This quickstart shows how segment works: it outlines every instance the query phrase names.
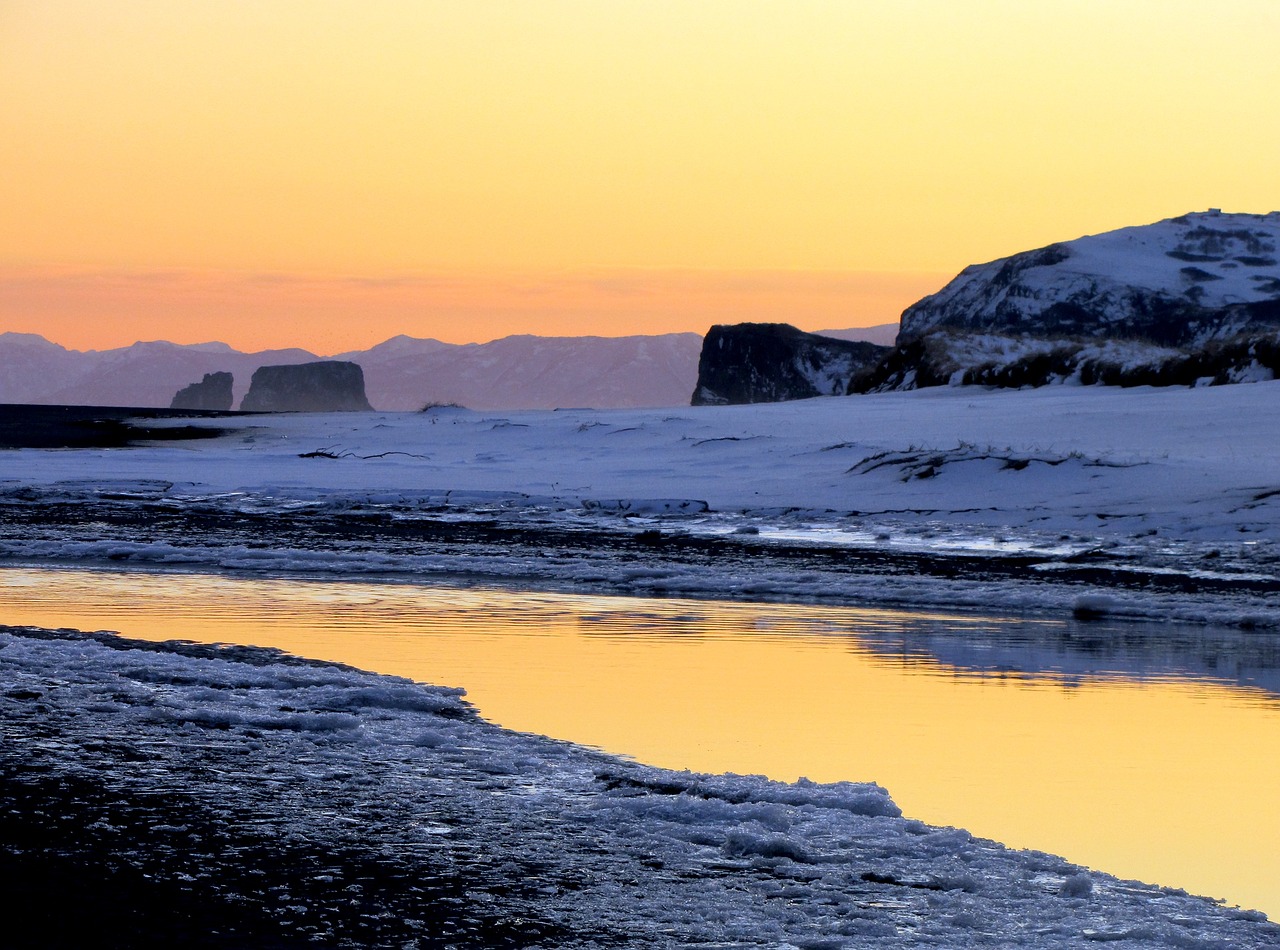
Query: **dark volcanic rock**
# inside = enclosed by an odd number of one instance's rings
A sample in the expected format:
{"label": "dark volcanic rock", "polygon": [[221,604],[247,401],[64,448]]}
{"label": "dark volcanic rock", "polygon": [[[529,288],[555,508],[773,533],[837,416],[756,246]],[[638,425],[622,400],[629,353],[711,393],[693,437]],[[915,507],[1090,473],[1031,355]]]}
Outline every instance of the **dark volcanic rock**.
{"label": "dark volcanic rock", "polygon": [[1118,386],[1177,386],[1216,385],[1267,380],[1280,377],[1280,333],[1244,334],[1225,340],[1211,340],[1201,346],[1178,348],[1159,347],[1142,341],[1069,339],[1043,339],[937,331],[902,342],[872,370],[856,375],[850,386],[850,393],[880,392],[946,385],[977,385],[1001,388],[1022,388],[1064,383]]}
{"label": "dark volcanic rock", "polygon": [[719,405],[784,401],[830,395],[845,395],[852,376],[881,360],[890,348],[869,343],[839,340],[806,333],[786,324],[747,324],[713,326],[704,339],[699,363],[697,385],[692,398],[692,405]]}
{"label": "dark volcanic rock", "polygon": [[254,372],[248,392],[242,401],[241,410],[277,412],[288,411],[323,412],[336,411],[367,411],[372,409],[365,394],[363,371],[357,363],[343,361],[320,361],[293,365],[262,366]]}
{"label": "dark volcanic rock", "polygon": [[228,372],[206,373],[200,382],[191,384],[178,391],[173,398],[170,408],[230,411],[233,401],[233,374]]}

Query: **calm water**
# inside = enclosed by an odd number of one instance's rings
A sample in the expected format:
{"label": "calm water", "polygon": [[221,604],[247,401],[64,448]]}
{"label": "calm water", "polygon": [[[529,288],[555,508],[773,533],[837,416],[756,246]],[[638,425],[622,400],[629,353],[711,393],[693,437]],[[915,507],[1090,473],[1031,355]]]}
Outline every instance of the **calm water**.
{"label": "calm water", "polygon": [[259,644],[440,684],[464,686],[484,717],[508,727],[565,738],[666,767],[765,774],[781,779],[873,780],[885,785],[908,816],[958,826],[1012,845],[1050,851],[1114,874],[1176,886],[1280,915],[1280,637],[1159,625],[1117,626],[838,608],[586,596],[501,590],[12,568],[0,570],[0,623],[111,629],[132,636]]}

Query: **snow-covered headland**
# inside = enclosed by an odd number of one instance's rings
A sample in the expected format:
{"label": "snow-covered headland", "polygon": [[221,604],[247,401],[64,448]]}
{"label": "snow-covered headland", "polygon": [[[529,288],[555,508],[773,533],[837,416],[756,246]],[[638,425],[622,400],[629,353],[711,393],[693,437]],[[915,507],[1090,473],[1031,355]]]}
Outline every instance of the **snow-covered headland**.
{"label": "snow-covered headland", "polygon": [[1226,213],[1211,208],[1149,224],[1090,235],[966,268],[943,289],[915,303],[903,313],[901,338],[913,338],[943,326],[981,332],[1032,332],[1036,335],[1139,338],[1181,345],[1228,339],[1242,332],[1276,328],[1276,306],[1280,293],[1280,211],[1266,214]]}
{"label": "snow-covered headland", "polygon": [[942,289],[916,302],[903,313],[895,348],[875,366],[858,372],[849,379],[850,391],[875,392],[961,384],[1017,388],[1055,384],[1156,385],[1216,385],[1280,377],[1280,258],[1275,254],[1280,233],[1280,214],[1225,213],[1212,209],[1148,224],[1077,238],[966,268]]}
{"label": "snow-covered headland", "polygon": [[1,877],[9,897],[26,908],[5,926],[15,945],[72,946],[90,938],[97,946],[703,946],[707,947],[1078,946],[1081,941],[1119,941],[1125,946],[1262,948],[1280,945],[1280,930],[1257,913],[1231,909],[1173,890],[1118,880],[1037,852],[1012,851],[968,834],[903,818],[883,788],[868,784],[781,784],[760,778],[668,772],[484,723],[455,691],[303,660],[262,649],[132,641],[110,635],[0,627],[0,775]]}

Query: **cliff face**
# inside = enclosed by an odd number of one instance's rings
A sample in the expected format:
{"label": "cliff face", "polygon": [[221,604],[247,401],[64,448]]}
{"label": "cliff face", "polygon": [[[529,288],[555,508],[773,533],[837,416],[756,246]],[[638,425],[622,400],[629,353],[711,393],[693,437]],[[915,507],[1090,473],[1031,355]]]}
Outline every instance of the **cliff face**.
{"label": "cliff face", "polygon": [[1229,214],[1211,210],[1064,242],[965,269],[939,292],[923,299],[903,312],[899,344],[939,330],[1042,337],[1095,337],[1139,339],[1164,346],[1197,347],[1244,333],[1272,330],[1280,325],[1280,214]]}
{"label": "cliff face", "polygon": [[853,375],[876,364],[890,348],[868,343],[839,340],[806,333],[786,324],[748,324],[713,326],[704,339],[698,367],[698,382],[692,398],[692,405],[718,405],[784,401],[830,395],[845,395]]}
{"label": "cliff face", "polygon": [[170,409],[230,410],[233,402],[233,374],[228,372],[206,373],[200,382],[191,384],[178,391],[172,399]]}
{"label": "cliff face", "polygon": [[1241,334],[1223,341],[1212,340],[1201,346],[1167,347],[1132,339],[1048,339],[939,331],[902,342],[873,370],[854,379],[850,392],[880,392],[946,385],[977,385],[1001,388],[1020,388],[1059,384],[1131,386],[1212,385],[1269,380],[1280,376],[1280,332]]}
{"label": "cliff face", "polygon": [[295,365],[263,366],[254,372],[249,390],[239,407],[244,411],[282,412],[286,411],[319,412],[372,410],[365,393],[363,371],[358,364],[342,361],[320,361]]}

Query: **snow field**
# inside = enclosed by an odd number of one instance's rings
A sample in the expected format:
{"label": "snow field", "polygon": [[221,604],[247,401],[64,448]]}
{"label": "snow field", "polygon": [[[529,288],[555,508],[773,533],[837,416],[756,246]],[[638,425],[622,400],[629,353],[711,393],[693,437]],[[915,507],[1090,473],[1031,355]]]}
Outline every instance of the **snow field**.
{"label": "snow field", "polygon": [[587,534],[601,530],[657,531],[882,551],[888,556],[911,552],[1043,555],[1044,562],[1017,583],[826,570],[772,569],[768,562],[705,563],[548,556],[537,561],[498,549],[376,550],[251,543],[202,545],[201,539],[96,538],[86,533],[4,535],[0,553],[19,559],[121,559],[154,564],[204,563],[235,570],[397,573],[467,572],[632,590],[834,599],[909,605],[950,604],[1071,611],[1080,597],[1112,596],[1109,612],[1119,616],[1168,618],[1265,626],[1280,624],[1271,593],[1218,596],[1131,584],[1123,592],[1054,583],[1065,563],[1083,556],[1130,573],[1270,582],[1280,574],[1280,382],[1185,390],[1053,388],[1019,392],[948,388],[755,406],[638,410],[481,413],[447,409],[421,413],[248,416],[223,439],[122,450],[16,451],[0,457],[0,502],[45,504],[90,499],[117,505],[207,506],[225,511],[351,513],[557,527]]}

